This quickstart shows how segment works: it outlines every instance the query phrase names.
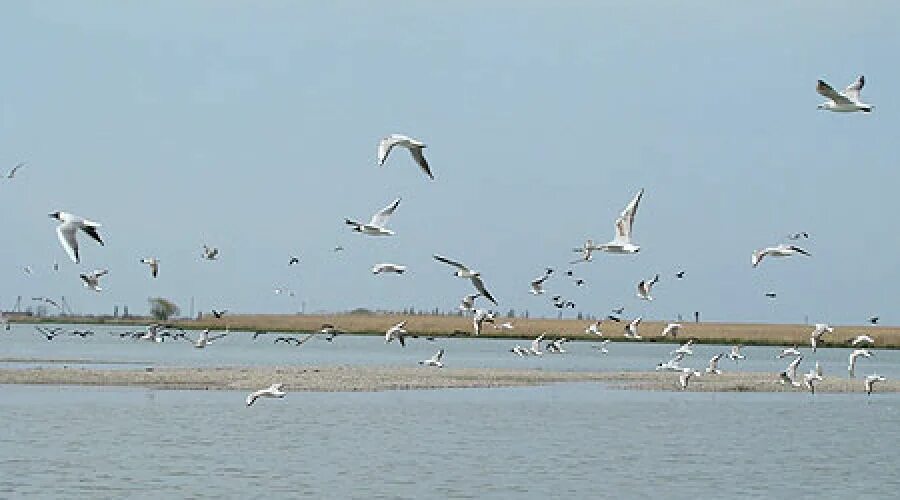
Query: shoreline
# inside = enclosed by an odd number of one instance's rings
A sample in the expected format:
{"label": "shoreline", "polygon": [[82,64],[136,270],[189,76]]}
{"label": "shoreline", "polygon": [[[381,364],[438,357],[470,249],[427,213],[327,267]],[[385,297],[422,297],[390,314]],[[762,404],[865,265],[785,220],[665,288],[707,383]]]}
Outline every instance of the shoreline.
{"label": "shoreline", "polygon": [[[592,382],[614,389],[633,390],[678,391],[678,372],[552,372],[540,370],[511,369],[398,367],[394,366],[368,367],[347,366],[323,367],[268,366],[261,367],[147,368],[140,370],[111,370],[76,368],[0,368],[0,385],[119,386],[144,387],[154,389],[196,390],[256,390],[277,382],[284,383],[288,392],[371,392],[426,389],[521,387],[550,385],[559,383]],[[690,382],[687,392],[808,392],[804,389],[782,385],[774,373],[748,372],[727,372],[723,374],[694,376]],[[863,377],[853,379],[827,376],[815,386],[817,393],[863,393]],[[876,385],[875,392],[900,392],[900,381],[890,380]]]}

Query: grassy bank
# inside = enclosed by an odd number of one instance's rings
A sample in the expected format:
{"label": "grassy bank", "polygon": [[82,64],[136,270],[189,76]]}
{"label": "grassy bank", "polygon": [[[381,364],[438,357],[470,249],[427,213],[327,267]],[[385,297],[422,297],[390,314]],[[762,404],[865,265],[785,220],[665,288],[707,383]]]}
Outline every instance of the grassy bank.
{"label": "grassy bank", "polygon": [[[167,323],[186,329],[240,330],[278,332],[303,332],[316,331],[326,322],[348,333],[381,335],[394,324],[407,319],[407,329],[411,334],[440,336],[472,334],[471,317],[420,315],[364,314],[335,314],[331,315],[229,315],[221,319],[207,318],[200,320],[175,320]],[[677,340],[694,338],[701,343],[710,343],[756,345],[808,345],[812,325],[788,324],[719,323],[689,323],[685,322]],[[562,336],[575,340],[598,340],[597,336],[583,332],[591,322],[583,320],[561,319],[517,319],[507,319],[516,327],[512,330],[498,330],[485,323],[482,337],[531,339],[545,332],[550,336]],[[849,340],[864,332],[876,339],[876,348],[900,348],[900,327],[886,326],[847,326],[833,325],[836,332],[825,336],[826,346],[847,346]],[[68,318],[10,318],[15,322],[71,322],[129,327],[145,325],[152,321],[145,318],[120,319],[72,317]],[[656,341],[666,322],[646,321],[638,328],[645,342]],[[602,327],[604,338],[623,340],[624,323],[605,321]],[[508,320],[497,317],[498,324]]]}

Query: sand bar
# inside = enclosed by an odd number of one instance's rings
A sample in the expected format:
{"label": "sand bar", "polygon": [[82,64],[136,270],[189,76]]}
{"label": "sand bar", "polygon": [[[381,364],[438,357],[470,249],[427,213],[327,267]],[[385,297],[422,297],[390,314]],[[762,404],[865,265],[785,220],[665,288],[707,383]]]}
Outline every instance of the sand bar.
{"label": "sand bar", "polygon": [[[456,388],[478,388],[534,386],[566,382],[595,382],[611,388],[649,390],[677,390],[678,374],[673,372],[556,372],[539,370],[489,369],[482,368],[436,369],[421,367],[360,367],[356,366],[302,367],[277,367],[260,367],[145,368],[140,370],[110,370],[79,368],[56,368],[0,369],[0,384],[90,385],[95,386],[135,386],[162,389],[220,390],[248,390],[261,388],[275,382],[285,383],[287,391],[344,392]],[[735,372],[712,376],[693,377],[688,391],[755,392],[806,391],[780,384],[775,373]],[[863,392],[863,376],[853,379],[830,376],[817,384],[817,393]],[[900,392],[900,381],[889,380],[876,386],[876,392]]]}

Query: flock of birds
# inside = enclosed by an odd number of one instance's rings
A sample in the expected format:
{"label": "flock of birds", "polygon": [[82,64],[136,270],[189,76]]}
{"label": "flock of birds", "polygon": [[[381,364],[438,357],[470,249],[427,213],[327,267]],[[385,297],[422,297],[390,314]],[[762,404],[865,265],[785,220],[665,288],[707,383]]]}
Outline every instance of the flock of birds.
{"label": "flock of birds", "polygon": [[[591,262],[596,251],[614,254],[638,254],[642,248],[633,241],[634,221],[645,190],[640,189],[625,206],[613,223],[614,228],[613,239],[603,244],[589,239],[573,250],[579,257],[569,262],[571,266]],[[495,314],[490,310],[476,307],[476,300],[482,298],[497,306],[498,302],[488,289],[481,272],[456,259],[434,254],[434,260],[453,268],[453,275],[470,283],[475,292],[463,296],[459,308],[472,316],[473,334],[479,336],[486,323],[502,329],[513,329],[512,323],[495,324]],[[74,264],[80,263],[79,232],[104,245],[98,222],[64,211],[55,211],[49,216],[59,221],[56,231],[59,243]],[[860,93],[866,81],[862,75],[841,93],[820,79],[815,90],[827,99],[818,108],[835,112],[872,112],[875,106],[862,102]],[[398,148],[406,149],[423,173],[431,180],[436,179],[424,154],[427,145],[422,141],[405,135],[393,134],[380,140],[377,149],[377,164],[384,167],[392,151]],[[396,233],[387,226],[401,202],[399,196],[372,215],[368,222],[346,218],[345,223],[352,231],[368,236],[392,236]],[[657,369],[679,371],[681,388],[686,388],[692,376],[721,374],[718,363],[725,353],[715,355],[703,372],[681,367],[680,362],[691,353],[689,341],[674,351],[671,359],[658,365]],[[131,332],[133,338],[160,342],[168,336],[190,340],[195,347],[202,348],[228,334],[211,335],[207,329],[197,339],[190,339],[185,332],[172,333],[155,324],[145,332]],[[751,264],[755,269],[766,258],[802,256],[811,257],[810,253],[795,243],[782,243],[752,251]],[[527,348],[517,345],[509,350],[519,356],[539,356],[545,353],[564,353],[565,338],[556,339],[540,347],[546,335],[541,335]],[[95,292],[102,292],[101,279],[109,273],[106,268],[79,274],[85,287]],[[640,300],[653,301],[653,287],[660,282],[660,273],[636,283],[636,295]],[[549,267],[530,283],[529,292],[536,296],[545,295],[545,284],[556,271]],[[402,347],[408,334],[404,320],[385,331],[385,343],[397,340]],[[782,382],[796,387],[802,385],[795,372],[803,356],[798,353],[795,360],[780,376]],[[246,400],[250,406],[260,397],[284,397],[282,384],[275,385],[253,393]],[[407,268],[400,264],[384,262],[373,265],[372,274],[403,274]],[[624,337],[631,340],[642,340],[638,330],[642,317],[635,317],[624,325]],[[818,325],[811,338],[813,353],[824,334],[834,331],[826,325]],[[159,275],[160,261],[154,257],[144,257],[139,262],[148,266],[153,279]],[[559,309],[574,308],[575,302],[561,295],[552,295],[553,306]],[[814,370],[802,377],[802,384],[814,392],[815,382],[821,379],[821,373]],[[873,354],[865,349],[857,349],[850,355],[849,372],[853,377],[856,360],[861,357],[869,357]],[[432,358],[419,362],[425,366],[442,367],[444,350],[440,349]],[[202,259],[213,261],[219,259],[219,248],[203,245]],[[682,326],[674,322],[666,327],[661,336],[675,338]],[[570,269],[565,273],[577,287],[587,283]],[[62,330],[36,327],[49,341]],[[586,331],[602,336],[601,320],[588,326]],[[866,392],[871,392],[872,385],[884,377],[872,375],[866,378]],[[332,325],[324,325],[322,331],[311,334],[324,333],[333,338],[338,332]],[[611,321],[622,322],[623,307],[606,317]],[[20,162],[3,178],[10,181],[25,164]],[[799,232],[787,236],[792,241],[810,238],[807,232]],[[744,358],[736,345],[728,357],[735,361]],[[608,338],[597,347],[603,353],[608,353]],[[289,265],[299,264],[300,259],[296,256],[290,256]],[[675,273],[675,279],[684,279],[685,271]],[[221,318],[225,311],[213,311],[214,316]],[[769,291],[765,296],[774,299],[776,294]],[[275,341],[291,342],[283,337]],[[333,251],[342,251],[343,247],[337,246]],[[284,289],[276,289],[276,293],[285,293]],[[296,346],[306,341],[296,340]],[[50,299],[36,298],[50,303]]]}

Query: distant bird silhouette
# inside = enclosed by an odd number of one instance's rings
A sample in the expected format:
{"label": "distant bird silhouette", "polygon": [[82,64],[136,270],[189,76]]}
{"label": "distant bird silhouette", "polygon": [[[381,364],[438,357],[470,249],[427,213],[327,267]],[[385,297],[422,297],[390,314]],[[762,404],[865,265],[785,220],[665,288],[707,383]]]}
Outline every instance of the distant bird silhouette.
{"label": "distant bird silhouette", "polygon": [[227,312],[226,308],[220,311],[213,309],[211,311],[215,318],[220,319],[227,313]]}
{"label": "distant bird silhouette", "polygon": [[868,319],[869,323],[873,324],[873,325],[877,324],[880,318],[878,316],[874,316]]}
{"label": "distant bird silhouette", "polygon": [[289,262],[289,266],[294,264],[298,264],[300,261],[299,257],[295,256],[291,256]]}
{"label": "distant bird silhouette", "polygon": [[678,279],[683,279],[685,275],[685,271],[680,271],[676,273],[675,276]]}
{"label": "distant bird silhouette", "polygon": [[807,239],[809,238],[809,234],[806,232],[797,232],[799,233],[794,233],[790,235],[788,235],[788,239],[792,240]]}
{"label": "distant bird silhouette", "polygon": [[773,292],[769,292],[765,293],[766,298],[775,299],[777,295]]}
{"label": "distant bird silhouette", "polygon": [[616,309],[613,309],[612,312],[617,315],[622,315],[624,312],[624,306]]}

